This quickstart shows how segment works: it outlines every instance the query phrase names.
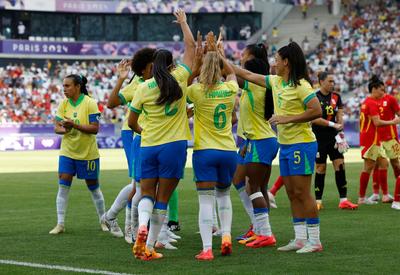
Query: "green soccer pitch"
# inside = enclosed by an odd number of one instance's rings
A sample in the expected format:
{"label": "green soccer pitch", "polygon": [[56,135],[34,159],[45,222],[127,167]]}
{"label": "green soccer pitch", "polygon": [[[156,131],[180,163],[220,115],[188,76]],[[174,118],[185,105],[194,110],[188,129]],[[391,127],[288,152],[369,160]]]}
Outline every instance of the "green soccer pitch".
{"label": "green soccer pitch", "polygon": [[[179,183],[179,216],[182,229],[178,234],[183,238],[177,243],[178,250],[160,250],[164,255],[163,259],[150,262],[142,262],[133,258],[130,246],[122,239],[113,238],[109,233],[101,231],[93,204],[85,184],[79,180],[74,181],[70,194],[66,219],[66,232],[58,236],[52,236],[47,233],[56,225],[55,201],[57,190],[57,152],[45,151],[41,152],[0,152],[0,274],[79,274],[84,271],[100,274],[202,274],[206,273],[221,274],[355,274],[383,274],[396,272],[400,255],[400,211],[391,210],[390,204],[380,204],[372,206],[362,206],[356,211],[338,210],[338,198],[332,169],[329,164],[324,197],[324,209],[320,212],[321,224],[321,237],[324,247],[324,252],[305,255],[278,252],[275,247],[252,249],[234,243],[232,256],[224,257],[219,255],[220,238],[214,237],[213,242],[215,260],[211,262],[198,262],[193,258],[201,250],[201,240],[198,232],[198,201],[191,167],[185,170],[185,179]],[[102,151],[103,161],[100,181],[106,202],[106,207],[109,208],[120,189],[128,183],[127,173],[122,167],[126,165],[121,151]],[[286,244],[294,236],[289,205],[284,189],[277,194],[278,209],[272,209],[270,215],[272,229],[277,239],[277,246]],[[232,187],[231,192],[233,207],[232,237],[236,236],[248,229],[249,221],[238,197],[236,190]],[[359,175],[362,163],[349,160],[346,166],[349,191],[348,197],[355,202],[357,198]],[[392,194],[395,178],[389,169],[389,185]],[[270,186],[278,175],[278,166],[274,165]],[[123,229],[124,221],[124,210],[119,216],[119,224]],[[73,272],[60,271],[62,267]],[[358,151],[349,153],[359,156]],[[33,172],[39,170],[46,172]],[[115,272],[105,273],[101,271]]]}

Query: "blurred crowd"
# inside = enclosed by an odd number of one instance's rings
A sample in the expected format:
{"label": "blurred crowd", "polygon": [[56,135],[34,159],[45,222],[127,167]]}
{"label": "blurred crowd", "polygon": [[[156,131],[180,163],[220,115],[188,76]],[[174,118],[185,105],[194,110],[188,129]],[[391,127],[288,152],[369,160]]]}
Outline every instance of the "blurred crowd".
{"label": "blurred crowd", "polygon": [[[359,105],[368,94],[367,83],[372,74],[376,74],[385,82],[387,92],[400,97],[400,17],[399,8],[395,6],[394,1],[381,1],[379,5],[372,5],[350,10],[333,29],[322,36],[322,40],[318,47],[309,54],[307,58],[313,82],[317,85],[317,73],[321,71],[328,71],[335,75],[336,90],[342,93],[345,109],[345,120],[359,119]],[[48,61],[44,66],[37,66],[33,63],[30,67],[13,64],[0,68],[0,123],[52,123],[58,105],[64,96],[62,92],[62,79],[67,75],[73,73],[85,75],[88,79],[88,89],[93,97],[99,102],[103,123],[117,123],[123,119],[124,109],[118,108],[111,110],[106,107],[108,96],[117,80],[115,61],[91,61],[77,62],[70,64],[59,62],[52,63]],[[236,53],[233,57],[237,63],[240,56]]]}

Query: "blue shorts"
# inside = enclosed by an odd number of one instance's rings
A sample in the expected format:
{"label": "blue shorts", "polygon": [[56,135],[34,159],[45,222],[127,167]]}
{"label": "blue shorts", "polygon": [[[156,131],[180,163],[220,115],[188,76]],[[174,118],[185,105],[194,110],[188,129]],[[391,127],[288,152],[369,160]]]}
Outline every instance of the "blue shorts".
{"label": "blue shorts", "polygon": [[173,178],[182,179],[183,177],[187,154],[187,140],[177,141],[155,146],[140,147],[141,175],[141,179],[154,178]]}
{"label": "blue shorts", "polygon": [[238,138],[238,142],[237,144],[239,149],[237,153],[237,165],[245,165],[245,158],[240,155],[242,154],[240,154],[242,150],[246,144],[246,140],[245,140],[241,138],[240,137],[240,141]]}
{"label": "blue shorts", "polygon": [[280,175],[283,176],[306,175],[312,175],[314,171],[314,167],[318,148],[317,142],[311,142],[309,143],[301,143],[286,145],[280,145],[280,154],[279,158],[280,164]]}
{"label": "blue shorts", "polygon": [[82,179],[94,180],[98,179],[100,167],[99,158],[92,160],[77,160],[64,156],[59,156],[59,166],[58,170],[59,174],[68,174],[73,176],[77,175],[77,178]]}
{"label": "blue shorts", "polygon": [[132,146],[131,145],[132,155],[132,160],[131,175],[130,173],[131,178],[134,178],[136,182],[139,182],[141,177],[141,169],[140,152],[141,136],[139,135],[135,135],[133,139]]}
{"label": "blue shorts", "polygon": [[279,145],[275,136],[270,138],[263,139],[257,140],[247,140],[247,148],[245,157],[244,162],[247,163],[260,163],[265,164],[271,166],[272,162],[275,158],[279,149]]}
{"label": "blue shorts", "polygon": [[121,136],[124,150],[128,165],[129,175],[128,173],[129,177],[132,173],[131,169],[132,165],[132,156],[131,151],[132,153],[132,148],[131,148],[133,137],[133,131],[131,130],[121,130]]}

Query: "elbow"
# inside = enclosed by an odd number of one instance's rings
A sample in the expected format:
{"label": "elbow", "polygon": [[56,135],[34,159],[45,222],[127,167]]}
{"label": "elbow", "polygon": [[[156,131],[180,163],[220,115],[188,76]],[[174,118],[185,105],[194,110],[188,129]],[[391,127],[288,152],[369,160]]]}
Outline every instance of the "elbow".
{"label": "elbow", "polygon": [[134,123],[130,121],[128,121],[128,126],[133,130],[135,130],[135,123]]}
{"label": "elbow", "polygon": [[314,115],[312,119],[313,120],[317,119],[322,117],[322,110],[323,109],[319,108],[314,112]]}
{"label": "elbow", "polygon": [[112,109],[116,106],[110,102],[107,102],[107,105],[106,105],[108,109]]}

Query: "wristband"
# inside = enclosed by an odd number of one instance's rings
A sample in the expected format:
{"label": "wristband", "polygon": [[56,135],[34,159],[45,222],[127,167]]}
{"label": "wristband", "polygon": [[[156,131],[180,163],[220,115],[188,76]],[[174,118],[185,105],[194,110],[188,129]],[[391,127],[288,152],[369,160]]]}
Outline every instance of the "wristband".
{"label": "wristband", "polygon": [[335,123],[331,121],[329,121],[328,124],[329,127],[334,127],[335,125]]}

